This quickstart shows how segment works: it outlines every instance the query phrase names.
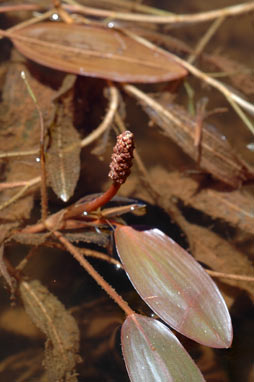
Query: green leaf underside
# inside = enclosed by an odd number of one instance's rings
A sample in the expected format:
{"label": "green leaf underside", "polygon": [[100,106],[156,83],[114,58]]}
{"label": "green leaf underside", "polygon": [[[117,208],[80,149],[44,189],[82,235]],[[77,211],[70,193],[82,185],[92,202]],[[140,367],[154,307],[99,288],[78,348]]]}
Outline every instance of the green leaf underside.
{"label": "green leaf underside", "polygon": [[188,337],[202,344],[213,347],[221,348],[230,346],[232,341],[232,324],[226,305],[215,283],[199,264],[184,250],[180,246],[158,229],[153,229],[141,232],[127,226],[116,227],[115,236],[117,251],[130,280],[142,298],[159,317],[176,330]]}
{"label": "green leaf underside", "polygon": [[122,327],[121,335],[122,349],[126,365],[131,382],[204,382],[204,379],[198,368],[173,333],[162,323],[152,318],[135,314],[127,317]]}
{"label": "green leaf underside", "polygon": [[32,25],[18,31],[15,37],[15,32],[10,36],[16,47],[23,55],[38,63],[55,69],[77,74],[123,82],[146,82],[151,83],[155,82],[175,80],[186,76],[187,72],[184,68],[174,61],[174,56],[167,52],[163,53],[156,52],[149,48],[135,41],[121,32],[104,27],[88,25],[71,25],[63,23],[44,22]]}

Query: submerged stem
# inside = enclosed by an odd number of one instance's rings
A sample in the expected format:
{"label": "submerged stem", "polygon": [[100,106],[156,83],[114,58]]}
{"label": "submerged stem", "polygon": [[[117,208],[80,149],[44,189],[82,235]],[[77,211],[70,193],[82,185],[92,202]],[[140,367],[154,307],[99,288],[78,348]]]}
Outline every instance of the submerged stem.
{"label": "submerged stem", "polygon": [[79,251],[79,249],[70,243],[59,231],[52,232],[57,238],[73,256],[88,273],[108,294],[119,306],[127,315],[131,315],[135,313],[115,290],[111,285],[106,282],[103,278],[94,268],[83,256]]}

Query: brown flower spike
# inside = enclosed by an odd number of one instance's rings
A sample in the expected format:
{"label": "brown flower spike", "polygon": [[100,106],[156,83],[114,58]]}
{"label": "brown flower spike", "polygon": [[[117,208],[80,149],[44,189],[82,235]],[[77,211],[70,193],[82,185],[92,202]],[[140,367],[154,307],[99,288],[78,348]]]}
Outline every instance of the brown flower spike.
{"label": "brown flower spike", "polygon": [[46,229],[54,231],[57,226],[58,230],[68,227],[68,219],[76,218],[85,212],[87,214],[100,208],[110,201],[118,191],[121,186],[126,180],[130,172],[132,164],[134,145],[134,135],[129,131],[125,131],[117,137],[117,141],[113,151],[109,175],[113,182],[110,186],[108,190],[96,198],[88,202],[82,203],[77,203],[59,212],[48,217],[45,222],[44,221],[21,231],[24,233],[33,233],[40,232]]}
{"label": "brown flower spike", "polygon": [[130,173],[130,169],[132,165],[133,154],[134,146],[134,139],[133,134],[129,131],[125,131],[117,137],[117,142],[113,150],[112,159],[110,166],[110,171],[108,176],[113,180],[114,184],[123,184],[126,180]]}

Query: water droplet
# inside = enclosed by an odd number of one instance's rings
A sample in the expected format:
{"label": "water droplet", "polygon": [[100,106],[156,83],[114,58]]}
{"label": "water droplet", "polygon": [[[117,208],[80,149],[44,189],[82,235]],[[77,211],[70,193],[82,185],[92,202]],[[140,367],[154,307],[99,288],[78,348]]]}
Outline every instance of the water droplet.
{"label": "water droplet", "polygon": [[59,21],[59,15],[57,13],[53,13],[50,18],[52,21]]}
{"label": "water droplet", "polygon": [[61,197],[62,201],[67,202],[68,198],[68,194],[67,196],[66,192],[62,192],[60,196],[60,199]]}
{"label": "water droplet", "polygon": [[[99,234],[101,234],[101,230],[97,227],[95,227],[95,231]],[[86,214],[87,214],[87,213],[86,212]]]}
{"label": "water droplet", "polygon": [[115,27],[115,23],[112,21],[111,21],[107,23],[108,28],[114,28]]}
{"label": "water droplet", "polygon": [[253,152],[254,152],[254,142],[252,142],[246,145],[246,147],[247,149]]}

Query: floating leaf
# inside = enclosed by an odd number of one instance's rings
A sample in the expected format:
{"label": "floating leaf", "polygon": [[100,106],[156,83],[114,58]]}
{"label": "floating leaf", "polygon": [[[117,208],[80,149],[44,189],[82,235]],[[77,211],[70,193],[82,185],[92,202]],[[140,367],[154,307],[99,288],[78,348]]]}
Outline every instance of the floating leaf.
{"label": "floating leaf", "polygon": [[47,337],[45,349],[45,357],[44,364],[46,369],[48,381],[61,381],[76,382],[77,380],[74,367],[79,360],[77,353],[79,348],[79,330],[74,319],[66,310],[60,301],[48,291],[45,287],[41,285],[39,281],[35,280],[28,283],[24,281],[20,284],[20,292],[26,311],[36,325]]}
{"label": "floating leaf", "polygon": [[137,82],[148,82],[148,83],[178,79],[184,77],[187,73],[185,69],[174,61],[174,56],[167,52],[163,53],[154,52],[152,49],[146,47],[127,36],[121,31],[100,26],[90,25],[73,25],[57,22],[58,23],[46,22],[32,25],[18,31],[18,33],[8,33],[8,37],[10,37],[19,51],[27,57],[43,65],[56,69],[77,74],[108,79],[116,81]]}
{"label": "floating leaf", "polygon": [[125,362],[131,382],[181,382],[185,381],[192,382],[198,382],[205,381],[198,368],[170,329],[157,320],[136,314],[133,314],[126,319],[122,327],[121,336],[122,348]]}
{"label": "floating leaf", "polygon": [[72,124],[72,118],[69,114],[65,112],[63,105],[58,106],[57,118],[50,131],[51,135],[51,145],[47,152],[46,159],[47,170],[51,186],[56,194],[65,202],[73,195],[79,177],[80,169],[80,157],[81,145],[78,133]]}
{"label": "floating leaf", "polygon": [[132,283],[145,302],[167,323],[182,334],[204,345],[221,348],[230,346],[232,339],[232,329],[231,320],[225,303],[216,285],[200,265],[184,250],[180,246],[158,229],[153,229],[141,232],[127,226],[116,227],[115,237],[117,252]]}

